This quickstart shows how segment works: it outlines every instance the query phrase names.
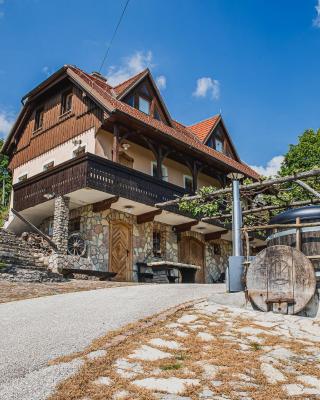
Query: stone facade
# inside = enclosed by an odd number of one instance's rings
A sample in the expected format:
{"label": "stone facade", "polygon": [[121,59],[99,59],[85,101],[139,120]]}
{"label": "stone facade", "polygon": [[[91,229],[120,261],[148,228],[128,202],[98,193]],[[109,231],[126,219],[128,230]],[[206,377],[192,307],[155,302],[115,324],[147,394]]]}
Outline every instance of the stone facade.
{"label": "stone facade", "polygon": [[69,198],[61,196],[55,198],[54,218],[53,223],[53,241],[57,246],[59,253],[63,254],[67,254],[68,231],[69,215]]}
{"label": "stone facade", "polygon": [[[153,230],[161,231],[161,259],[168,261],[179,262],[179,248],[178,235],[173,231],[171,226],[157,222],[148,222],[141,224],[137,224],[135,216],[131,214],[112,209],[109,209],[97,212],[92,212],[92,205],[83,207],[70,211],[70,220],[77,218],[80,220],[80,231],[87,244],[86,258],[76,262],[77,268],[92,269],[102,271],[108,271],[109,263],[110,222],[120,220],[132,226],[132,262],[133,280],[137,280],[137,262],[149,262],[156,259],[153,254]],[[205,253],[204,265],[205,271],[204,275],[206,283],[211,283],[217,281],[225,270],[228,262],[228,257],[231,253],[231,243],[224,240],[214,240],[209,242],[205,242],[204,237],[201,233],[190,231],[181,234],[181,237],[186,236],[192,236],[204,243]],[[48,234],[52,221],[52,217],[42,222],[41,228]],[[55,271],[58,263],[62,263],[70,266],[72,262],[71,258],[67,257],[63,262],[59,257],[52,262],[55,266]],[[80,263],[84,265],[79,267]]]}

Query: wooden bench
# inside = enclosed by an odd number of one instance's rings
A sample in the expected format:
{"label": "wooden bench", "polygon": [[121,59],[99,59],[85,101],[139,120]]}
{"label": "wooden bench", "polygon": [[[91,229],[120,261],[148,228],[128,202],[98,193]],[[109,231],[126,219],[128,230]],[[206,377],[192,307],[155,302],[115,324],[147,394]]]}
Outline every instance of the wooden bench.
{"label": "wooden bench", "polygon": [[88,270],[82,269],[65,268],[62,270],[62,274],[65,275],[82,274],[80,275],[94,276],[99,278],[99,280],[110,280],[115,277],[117,273],[105,271]]}

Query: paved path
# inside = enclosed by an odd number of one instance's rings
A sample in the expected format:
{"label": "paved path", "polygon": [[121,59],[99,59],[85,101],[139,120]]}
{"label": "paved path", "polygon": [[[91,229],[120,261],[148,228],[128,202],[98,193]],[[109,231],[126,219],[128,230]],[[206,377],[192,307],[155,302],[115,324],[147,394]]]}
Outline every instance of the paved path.
{"label": "paved path", "polygon": [[20,301],[0,305],[0,399],[12,400],[10,399],[29,400],[44,399],[56,382],[62,379],[75,369],[78,365],[67,366],[65,371],[52,367],[47,367],[48,361],[59,356],[82,350],[94,339],[104,334],[108,331],[116,329],[129,323],[189,300],[209,296],[215,292],[224,292],[224,285],[185,285],[151,285],[106,289],[66,294]]}

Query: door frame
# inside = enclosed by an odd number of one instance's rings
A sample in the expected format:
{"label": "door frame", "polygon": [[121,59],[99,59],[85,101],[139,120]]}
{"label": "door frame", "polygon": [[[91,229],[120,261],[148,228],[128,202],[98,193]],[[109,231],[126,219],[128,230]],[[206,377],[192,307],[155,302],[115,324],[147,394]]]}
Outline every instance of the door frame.
{"label": "door frame", "polygon": [[[201,245],[202,249],[202,266],[201,264],[202,269],[196,271],[195,279],[195,283],[205,283],[205,274],[206,254],[206,248],[205,243],[198,239],[193,236],[181,236],[179,243],[178,250],[178,254],[179,262],[182,262],[181,257],[181,246],[183,245],[183,241],[186,240],[189,242],[193,240],[197,242]],[[190,243],[189,245],[189,251],[190,249]]]}
{"label": "door frame", "polygon": [[[124,281],[132,281],[133,277],[133,268],[132,264],[133,258],[133,229],[132,224],[130,224],[124,221],[120,220],[112,220],[109,224],[109,255],[108,260],[109,264],[108,269],[111,273],[111,271],[116,272],[112,270],[112,250],[113,234],[114,226],[117,225],[122,225],[128,228],[129,232],[129,247],[128,252],[129,250],[127,269],[125,274],[126,276],[126,280]],[[114,278],[117,279],[117,276]]]}

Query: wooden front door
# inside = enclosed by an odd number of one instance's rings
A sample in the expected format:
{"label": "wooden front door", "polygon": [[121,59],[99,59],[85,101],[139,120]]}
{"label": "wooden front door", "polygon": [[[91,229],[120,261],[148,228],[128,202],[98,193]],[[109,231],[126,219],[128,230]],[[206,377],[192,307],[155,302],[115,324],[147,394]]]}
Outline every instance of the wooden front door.
{"label": "wooden front door", "polygon": [[201,270],[198,270],[196,274],[195,281],[198,283],[204,283],[204,245],[198,240],[192,237],[184,237],[180,239],[179,252],[179,258],[181,263],[191,264],[196,265],[201,267]]}
{"label": "wooden front door", "polygon": [[123,281],[132,281],[132,256],[131,258],[132,250],[132,227],[128,224],[124,222],[120,221],[112,221],[110,224],[110,239],[109,262],[109,268],[110,272],[116,272],[117,274],[114,280]]}

